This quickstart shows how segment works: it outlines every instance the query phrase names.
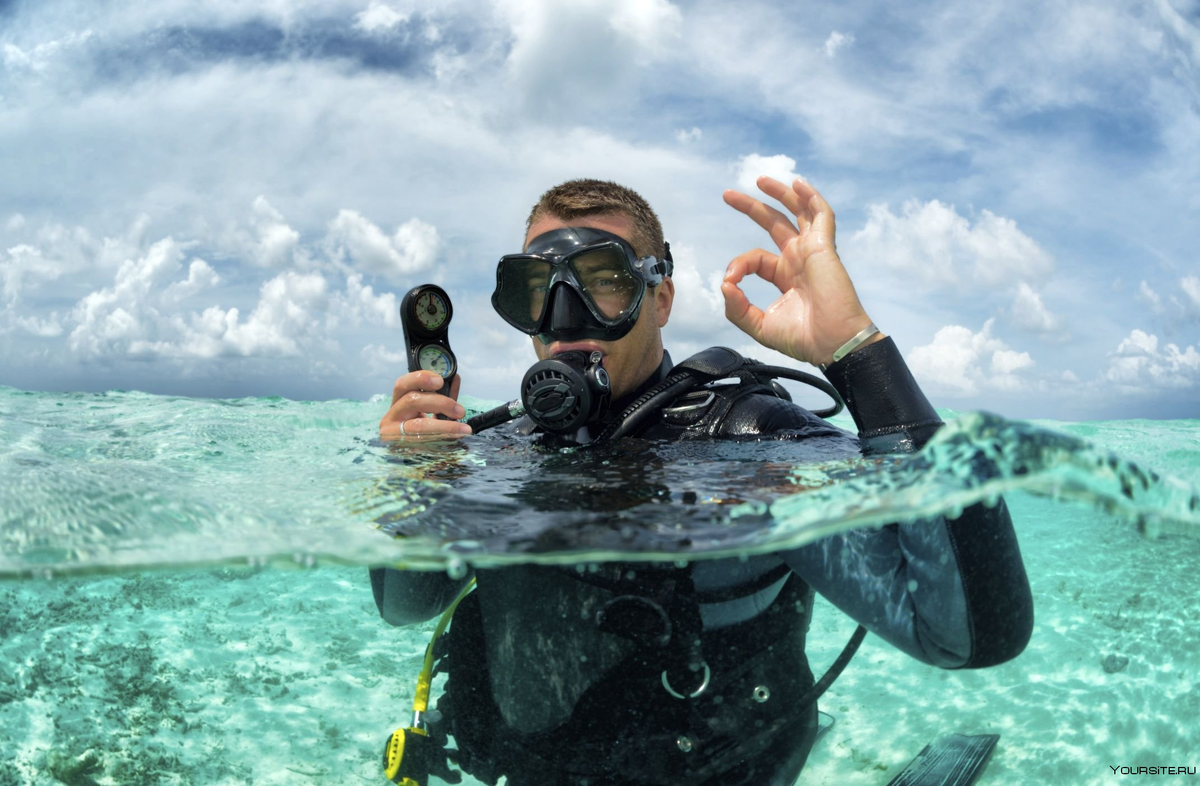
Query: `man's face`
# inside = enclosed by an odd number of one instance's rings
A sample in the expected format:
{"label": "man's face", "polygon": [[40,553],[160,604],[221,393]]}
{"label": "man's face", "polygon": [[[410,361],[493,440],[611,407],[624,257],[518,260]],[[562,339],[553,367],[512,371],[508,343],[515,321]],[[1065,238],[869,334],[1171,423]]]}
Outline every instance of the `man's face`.
{"label": "man's face", "polygon": [[[568,350],[601,351],[604,356],[603,364],[611,380],[613,398],[617,399],[632,391],[655,371],[661,362],[663,351],[660,331],[669,318],[674,292],[672,279],[666,277],[659,286],[647,289],[638,319],[629,333],[617,341],[586,340],[570,342],[554,341],[547,346],[535,337],[533,343],[538,359],[545,359]],[[526,248],[534,238],[545,233],[570,226],[595,228],[615,234],[630,242],[633,235],[631,218],[622,214],[608,214],[575,219],[568,223],[554,216],[543,216],[530,227],[525,239]]]}

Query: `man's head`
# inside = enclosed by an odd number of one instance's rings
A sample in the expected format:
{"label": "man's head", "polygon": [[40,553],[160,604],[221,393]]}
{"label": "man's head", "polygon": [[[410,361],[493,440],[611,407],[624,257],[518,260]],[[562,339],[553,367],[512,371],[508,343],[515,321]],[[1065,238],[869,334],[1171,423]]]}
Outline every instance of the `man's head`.
{"label": "man's head", "polygon": [[[548,232],[569,227],[587,227],[615,234],[629,243],[637,256],[665,259],[666,247],[660,221],[647,202],[636,192],[612,182],[593,180],[572,180],[555,187],[544,193],[532,210],[527,221],[524,247],[528,248],[532,241]],[[604,355],[604,366],[611,380],[614,399],[632,391],[653,373],[661,361],[663,352],[661,330],[669,318],[674,294],[673,281],[667,276],[660,285],[647,288],[636,323],[626,335],[614,341],[592,340],[543,342],[535,337],[533,346],[540,360],[571,349],[600,350]]]}

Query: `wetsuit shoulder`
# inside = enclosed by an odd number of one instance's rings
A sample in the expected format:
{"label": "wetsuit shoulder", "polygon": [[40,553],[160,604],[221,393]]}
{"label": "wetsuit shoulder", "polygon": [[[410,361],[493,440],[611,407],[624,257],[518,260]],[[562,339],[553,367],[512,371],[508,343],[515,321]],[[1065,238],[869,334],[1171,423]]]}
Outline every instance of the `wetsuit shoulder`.
{"label": "wetsuit shoulder", "polygon": [[764,384],[744,383],[740,385],[726,385],[699,389],[663,409],[639,435],[651,439],[690,439],[705,438],[732,439],[752,437],[774,437],[792,439],[805,439],[823,437],[844,440],[848,449],[857,453],[859,446],[856,438],[789,400],[781,397]]}
{"label": "wetsuit shoulder", "polygon": [[718,425],[714,436],[733,437],[759,435],[774,435],[786,432],[787,436],[799,438],[823,436],[844,436],[853,439],[852,435],[836,427],[793,402],[768,393],[753,393],[736,399]]}

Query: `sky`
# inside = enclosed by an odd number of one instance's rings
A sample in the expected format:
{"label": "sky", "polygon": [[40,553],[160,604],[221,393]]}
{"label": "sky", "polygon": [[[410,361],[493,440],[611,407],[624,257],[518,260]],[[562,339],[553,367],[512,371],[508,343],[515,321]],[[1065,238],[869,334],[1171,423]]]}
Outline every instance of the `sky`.
{"label": "sky", "polygon": [[[706,346],[723,345],[764,361],[807,368],[761,347],[725,321],[718,283],[733,256],[771,243],[763,231],[721,201],[726,187],[753,192],[755,176],[804,177],[837,211],[838,249],[870,316],[895,341],[935,406],[1059,420],[1200,417],[1200,8],[1198,0],[855,3],[476,0],[286,0],[132,1],[0,0],[0,385],[39,391],[133,390],[199,397],[371,398],[406,371],[397,306],[408,289],[432,281],[448,290],[455,308],[450,334],[467,396],[507,401],[535,359],[528,337],[511,330],[489,306],[497,259],[521,248],[525,216],[544,189],[577,176],[611,179],[636,189],[657,209],[676,258],[676,304],[663,338],[676,362]],[[747,292],[760,307],[773,301],[771,285],[756,282]],[[821,396],[800,391],[798,401],[821,407]]]}

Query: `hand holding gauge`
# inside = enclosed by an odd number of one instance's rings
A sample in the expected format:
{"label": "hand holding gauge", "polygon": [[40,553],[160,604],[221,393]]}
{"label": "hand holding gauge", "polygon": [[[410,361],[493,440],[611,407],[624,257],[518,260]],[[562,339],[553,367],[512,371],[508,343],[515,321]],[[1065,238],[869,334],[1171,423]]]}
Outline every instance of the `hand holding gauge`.
{"label": "hand holding gauge", "polygon": [[465,416],[465,410],[456,400],[461,380],[457,374],[457,362],[448,342],[447,329],[452,316],[452,306],[446,292],[436,285],[426,284],[414,288],[403,297],[400,312],[409,372],[397,380],[393,388],[391,406],[380,422],[380,436],[385,439],[440,439],[461,437],[473,432],[469,425],[454,420]]}

